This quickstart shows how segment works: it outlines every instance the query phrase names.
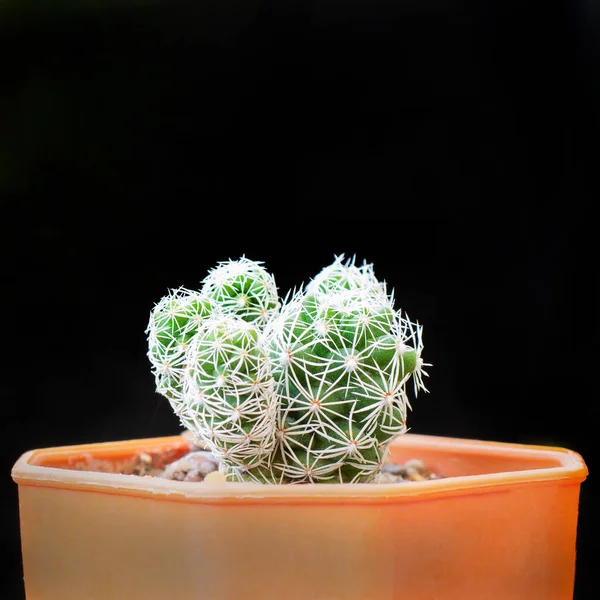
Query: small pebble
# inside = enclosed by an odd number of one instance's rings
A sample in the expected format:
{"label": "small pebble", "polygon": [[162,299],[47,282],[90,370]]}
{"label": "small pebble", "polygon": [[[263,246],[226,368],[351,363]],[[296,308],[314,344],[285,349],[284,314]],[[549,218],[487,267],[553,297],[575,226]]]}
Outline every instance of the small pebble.
{"label": "small pebble", "polygon": [[218,462],[210,452],[201,450],[191,452],[179,459],[167,465],[162,475],[163,478],[173,480],[184,481],[201,482],[210,474],[218,470]]}
{"label": "small pebble", "polygon": [[425,477],[416,469],[411,467],[406,469],[406,478],[410,481],[424,481]]}
{"label": "small pebble", "polygon": [[396,483],[402,480],[401,475],[400,477],[389,472],[385,472],[382,470],[378,475],[376,479],[376,483],[388,484],[389,483]]}
{"label": "small pebble", "polygon": [[140,476],[152,475],[154,470],[154,459],[149,453],[143,452],[138,456],[138,463],[134,466],[133,471],[134,474]]}
{"label": "small pebble", "polygon": [[415,482],[430,480],[440,479],[441,476],[428,470],[422,460],[416,459],[409,459],[404,464],[398,463],[387,463],[382,466],[381,471],[376,480],[379,483],[392,483]]}
{"label": "small pebble", "polygon": [[422,473],[426,471],[426,468],[424,463],[422,460],[413,458],[406,461],[405,461],[404,465],[406,469],[413,469],[417,471]]}
{"label": "small pebble", "polygon": [[381,474],[389,474],[395,476],[404,476],[406,472],[406,469],[404,465],[395,463],[385,463],[381,469]]}
{"label": "small pebble", "polygon": [[204,479],[204,483],[214,484],[215,483],[226,483],[226,476],[219,471],[214,471],[206,475]]}

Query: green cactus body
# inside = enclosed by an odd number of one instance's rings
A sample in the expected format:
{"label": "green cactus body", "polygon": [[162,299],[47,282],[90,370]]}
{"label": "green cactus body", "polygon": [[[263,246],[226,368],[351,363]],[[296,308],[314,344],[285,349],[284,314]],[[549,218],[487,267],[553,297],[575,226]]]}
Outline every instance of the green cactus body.
{"label": "green cactus body", "polygon": [[184,384],[184,397],[186,406],[182,421],[198,438],[203,441],[220,461],[224,471],[238,476],[265,463],[273,449],[276,423],[276,401],[268,358],[258,343],[260,332],[256,326],[236,317],[220,316],[206,322],[202,330],[197,332],[187,352]]}
{"label": "green cactus body", "polygon": [[339,482],[373,482],[384,460],[391,440],[406,430],[407,411],[410,407],[406,387],[412,378],[415,395],[423,386],[422,329],[394,307],[393,297],[375,276],[371,264],[358,265],[340,255],[308,284],[280,302],[273,277],[260,264],[244,258],[219,264],[204,278],[200,292],[178,289],[162,299],[152,311],[147,330],[150,357],[158,391],[168,398],[182,424],[220,460],[220,469],[233,479],[265,483]]}
{"label": "green cactus body", "polygon": [[209,272],[207,276],[203,281],[202,291],[219,304],[223,313],[237,316],[249,322],[253,322],[262,327],[278,311],[280,306],[277,288],[273,276],[259,263],[243,257],[238,260],[223,262]]}
{"label": "green cactus body", "polygon": [[365,482],[373,480],[382,464],[389,441],[405,430],[407,399],[404,385],[417,366],[417,347],[409,348],[400,312],[393,311],[389,299],[376,303],[369,289],[343,289],[338,292],[328,292],[305,296],[300,294],[284,307],[267,332],[268,343],[276,392],[280,403],[278,419],[279,441],[279,461],[273,461],[273,472],[280,472],[287,481],[314,481]]}
{"label": "green cactus body", "polygon": [[191,341],[207,319],[217,310],[216,304],[209,298],[197,292],[193,292],[184,288],[170,291],[152,310],[146,331],[148,338],[148,357],[151,363],[157,391],[168,398],[177,415],[180,416],[182,406],[181,402],[183,385],[183,377],[185,365],[185,355]]}

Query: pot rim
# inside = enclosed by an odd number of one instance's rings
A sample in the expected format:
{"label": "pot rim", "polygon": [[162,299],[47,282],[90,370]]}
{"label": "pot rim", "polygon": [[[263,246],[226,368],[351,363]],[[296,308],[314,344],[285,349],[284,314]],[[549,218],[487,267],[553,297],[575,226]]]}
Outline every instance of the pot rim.
{"label": "pot rim", "polygon": [[419,451],[438,453],[442,460],[458,460],[452,453],[462,457],[475,456],[506,457],[510,459],[546,463],[546,467],[471,475],[458,475],[445,478],[403,484],[393,483],[308,483],[300,485],[283,485],[228,482],[188,482],[167,480],[161,478],[44,466],[44,462],[50,460],[65,460],[76,455],[112,458],[129,456],[133,453],[185,449],[189,443],[181,436],[173,436],[36,449],[23,453],[12,467],[11,476],[18,485],[66,489],[138,496],[165,500],[210,503],[242,503],[307,502],[312,504],[344,501],[378,503],[409,501],[479,493],[500,492],[515,486],[535,484],[580,484],[589,473],[581,454],[565,448],[406,433],[392,442],[392,448],[408,447],[416,457]]}

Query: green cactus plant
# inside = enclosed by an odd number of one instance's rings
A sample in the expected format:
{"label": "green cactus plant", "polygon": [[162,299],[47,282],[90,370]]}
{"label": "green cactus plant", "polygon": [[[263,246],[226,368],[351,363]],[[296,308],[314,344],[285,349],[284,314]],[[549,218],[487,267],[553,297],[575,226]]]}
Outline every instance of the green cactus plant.
{"label": "green cactus plant", "polygon": [[[423,389],[422,328],[394,306],[393,296],[375,276],[372,265],[365,263],[359,267],[342,255],[299,290],[280,301],[274,279],[261,264],[245,259],[220,263],[203,281],[202,288],[194,295],[188,291],[173,293],[162,300],[152,312],[149,328],[149,355],[154,368],[158,392],[168,397],[185,427],[220,460],[220,469],[233,479],[271,483],[334,482],[373,482],[382,466],[391,440],[406,431],[407,411],[410,405],[406,386],[412,377],[414,394]],[[191,322],[185,307],[193,295],[195,312]]]}

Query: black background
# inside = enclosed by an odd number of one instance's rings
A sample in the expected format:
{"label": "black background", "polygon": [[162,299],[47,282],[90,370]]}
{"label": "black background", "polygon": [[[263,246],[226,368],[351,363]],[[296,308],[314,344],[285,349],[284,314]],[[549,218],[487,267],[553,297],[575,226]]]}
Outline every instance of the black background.
{"label": "black background", "polygon": [[195,287],[216,262],[242,256],[265,262],[283,293],[314,275],[341,253],[374,263],[376,275],[396,291],[397,305],[424,325],[425,359],[432,364],[428,395],[420,396],[408,418],[413,432],[569,447],[581,453],[592,474],[582,486],[575,600],[593,598],[593,559],[598,556],[594,439],[600,419],[597,380],[597,260],[595,215],[600,67],[600,5],[596,2],[321,0],[251,0],[62,2],[4,2],[0,8],[0,169],[2,301],[1,442],[3,600],[23,600],[17,492],[9,471],[20,454],[32,448],[173,434],[181,430],[166,401],[156,394],[147,359],[144,331],[150,309],[170,287]]}

